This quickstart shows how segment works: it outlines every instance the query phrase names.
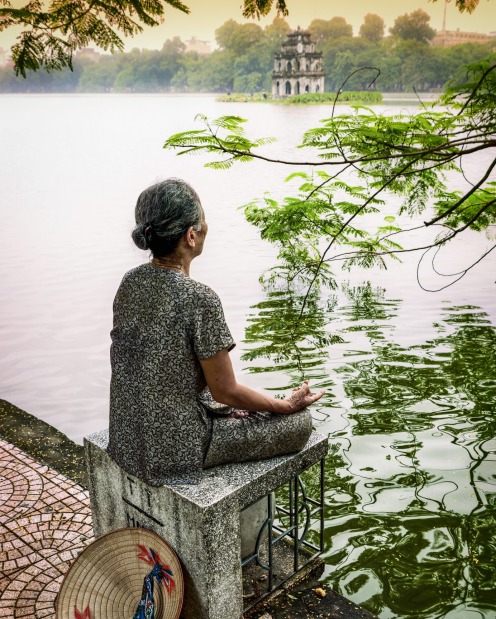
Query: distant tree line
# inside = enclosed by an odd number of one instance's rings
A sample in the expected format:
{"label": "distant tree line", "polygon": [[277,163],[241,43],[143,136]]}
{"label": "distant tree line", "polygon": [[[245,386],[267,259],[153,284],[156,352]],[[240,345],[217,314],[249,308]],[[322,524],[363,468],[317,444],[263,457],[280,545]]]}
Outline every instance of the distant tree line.
{"label": "distant tree line", "polygon": [[[65,69],[49,73],[44,71],[28,72],[26,78],[16,76],[11,67],[0,68],[0,92],[264,92],[270,92],[274,53],[280,51],[282,43],[291,29],[283,18],[277,17],[265,29],[254,23],[240,24],[231,19],[216,30],[217,50],[206,56],[188,50],[179,37],[167,40],[161,50],[137,50],[100,56],[99,63],[82,55],[74,57],[73,70]],[[429,24],[429,15],[420,9],[397,18],[386,38],[383,18],[373,14],[366,15],[357,36],[353,36],[352,27],[341,16],[328,20],[314,19],[308,28],[317,47],[323,54],[327,91],[335,92],[356,69],[366,66],[376,66],[382,73],[370,87],[371,75],[361,71],[351,76],[346,85],[346,90],[364,90],[368,88],[391,92],[439,90],[450,80],[462,76],[465,65],[485,59],[494,49],[494,44],[468,43],[447,48],[433,46],[428,43],[436,34]]]}

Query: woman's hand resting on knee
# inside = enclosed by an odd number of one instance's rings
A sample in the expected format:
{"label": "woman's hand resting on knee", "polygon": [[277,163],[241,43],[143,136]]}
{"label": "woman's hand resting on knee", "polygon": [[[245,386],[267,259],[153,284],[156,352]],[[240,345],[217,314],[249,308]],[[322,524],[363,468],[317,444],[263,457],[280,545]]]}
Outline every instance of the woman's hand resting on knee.
{"label": "woman's hand resting on knee", "polygon": [[[295,387],[291,395],[281,402],[286,403],[289,409],[289,412],[298,412],[320,399],[326,390],[322,390],[312,395],[307,381],[304,381],[300,387]],[[240,419],[249,416],[249,411],[236,410],[229,414],[228,417]]]}
{"label": "woman's hand resting on knee", "polygon": [[321,398],[324,394],[326,390],[321,390],[314,394],[311,391],[307,381],[304,381],[300,387],[295,387],[291,395],[284,400],[289,406],[291,412],[297,412],[309,406]]}
{"label": "woman's hand resting on knee", "polygon": [[252,389],[237,383],[227,348],[223,349],[215,355],[206,359],[199,359],[202,367],[207,384],[213,397],[216,401],[236,409],[230,416],[235,418],[246,417],[246,411],[265,411],[277,414],[288,414],[295,413],[309,406],[322,397],[324,389],[314,394],[310,390],[307,380],[303,382],[301,386],[294,389],[291,395],[285,399],[276,399],[257,392]]}

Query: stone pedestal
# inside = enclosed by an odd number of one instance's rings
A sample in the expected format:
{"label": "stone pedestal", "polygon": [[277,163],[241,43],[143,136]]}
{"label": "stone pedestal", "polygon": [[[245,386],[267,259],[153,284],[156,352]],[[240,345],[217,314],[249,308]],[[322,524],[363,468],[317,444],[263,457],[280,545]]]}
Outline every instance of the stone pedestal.
{"label": "stone pedestal", "polygon": [[[252,505],[244,509],[240,513],[241,558],[246,557],[254,552],[259,533],[261,528],[268,516],[268,507],[266,498],[265,497]],[[261,539],[263,540],[266,538],[267,530]],[[274,517],[275,508],[272,511],[272,517]],[[273,495],[273,502],[275,507],[275,500]]]}
{"label": "stone pedestal", "polygon": [[123,471],[107,454],[108,432],[104,431],[87,437],[85,443],[94,531],[97,536],[122,527],[143,527],[154,531],[170,544],[181,559],[185,577],[185,598],[182,618],[187,619],[241,619],[243,608],[241,559],[240,512],[324,457],[328,448],[327,438],[317,433],[312,434],[305,448],[297,454],[260,461],[225,465],[206,470],[200,485],[168,485],[153,487]]}

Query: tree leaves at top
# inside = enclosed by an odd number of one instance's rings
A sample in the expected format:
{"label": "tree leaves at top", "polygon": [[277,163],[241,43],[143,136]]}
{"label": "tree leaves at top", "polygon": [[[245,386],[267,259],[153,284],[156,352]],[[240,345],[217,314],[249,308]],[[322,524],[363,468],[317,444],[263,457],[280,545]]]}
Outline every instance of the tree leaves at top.
{"label": "tree leaves at top", "polygon": [[[272,7],[274,0],[244,0],[244,4],[243,17],[255,17],[259,18],[268,14]],[[460,12],[466,11],[471,14],[479,4],[479,0],[455,0],[455,4]],[[285,17],[289,14],[285,0],[276,0],[276,10]],[[432,2],[436,2],[439,0],[428,0]],[[451,0],[446,1],[451,2]]]}
{"label": "tree leaves at top", "polygon": [[[49,3],[33,0],[19,8],[14,8],[8,0],[0,0],[0,31],[13,27],[23,27],[17,43],[12,47],[12,57],[16,73],[26,77],[26,71],[35,71],[42,68],[48,71],[60,70],[65,67],[72,68],[72,58],[75,51],[91,44],[110,52],[121,51],[125,48],[121,36],[133,36],[142,31],[144,26],[156,26],[162,23],[167,5],[188,14],[191,10],[180,0],[53,0]],[[248,17],[259,17],[268,14],[273,4],[273,0],[244,0],[243,16]],[[277,14],[288,15],[285,0],[276,0]]]}
{"label": "tree leaves at top", "polygon": [[[455,0],[456,8],[462,13],[466,11],[470,14],[476,9],[479,4],[479,0]],[[435,3],[439,0],[428,0]],[[451,0],[446,1],[451,2]]]}
{"label": "tree leaves at top", "polygon": [[24,28],[18,38],[18,42],[11,48],[16,73],[25,76],[28,70],[35,71],[43,67],[48,71],[58,70],[67,66],[72,69],[72,56],[75,50],[93,44],[105,50],[113,51],[122,50],[124,46],[120,35],[132,36],[142,31],[144,26],[155,26],[162,22],[165,4],[184,12],[189,13],[188,7],[179,0],[78,0],[74,1],[62,0],[53,0],[46,9],[44,3],[37,1],[30,2],[20,9],[13,8],[8,0],[0,0],[5,8],[0,8],[0,31],[16,25]]}
{"label": "tree leaves at top", "polygon": [[[268,14],[272,7],[274,0],[244,0],[244,6],[243,15],[246,17],[255,17],[259,18]],[[479,4],[479,0],[455,0],[456,7],[461,12],[468,11],[466,12],[471,13],[476,9]],[[285,0],[276,0],[276,10],[285,17],[289,14]],[[431,2],[436,2],[439,0],[427,0]],[[446,1],[451,2],[451,0]]]}
{"label": "tree leaves at top", "polygon": [[[254,17],[260,19],[261,16],[266,16],[270,11],[275,0],[244,0],[243,16],[247,18]],[[276,0],[275,5],[278,15],[287,16],[288,12],[285,0]]]}
{"label": "tree leaves at top", "polygon": [[[52,71],[68,67],[72,69],[72,59],[74,51],[92,44],[111,52],[123,50],[124,46],[121,36],[132,36],[142,31],[144,26],[155,26],[162,23],[166,6],[188,13],[190,9],[180,0],[54,0],[47,2],[32,0],[20,8],[14,8],[8,0],[0,0],[0,31],[13,27],[24,28],[12,50],[12,57],[16,73],[26,77],[26,71],[35,71],[41,68]],[[247,18],[259,18],[267,15],[274,6],[278,15],[288,16],[287,0],[243,0],[243,16]],[[457,8],[462,11],[474,11],[480,0],[456,0]],[[366,26],[364,37],[373,40],[380,38],[380,28]],[[344,23],[338,36],[351,37],[351,26]],[[428,29],[424,33],[418,40],[427,40],[431,38]]]}

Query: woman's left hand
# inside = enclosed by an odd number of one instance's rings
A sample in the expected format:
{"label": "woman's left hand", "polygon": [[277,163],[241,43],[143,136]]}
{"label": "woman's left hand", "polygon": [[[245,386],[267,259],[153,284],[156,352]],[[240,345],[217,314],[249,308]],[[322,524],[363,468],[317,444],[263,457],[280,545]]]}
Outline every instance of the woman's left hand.
{"label": "woman's left hand", "polygon": [[297,412],[309,406],[321,398],[324,394],[326,390],[322,390],[314,394],[311,391],[307,381],[304,381],[300,387],[295,387],[291,395],[284,400],[290,407],[290,412]]}

